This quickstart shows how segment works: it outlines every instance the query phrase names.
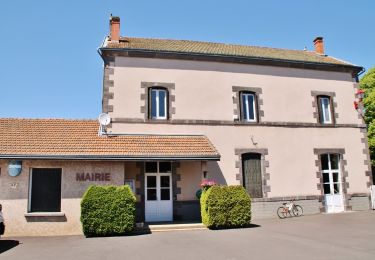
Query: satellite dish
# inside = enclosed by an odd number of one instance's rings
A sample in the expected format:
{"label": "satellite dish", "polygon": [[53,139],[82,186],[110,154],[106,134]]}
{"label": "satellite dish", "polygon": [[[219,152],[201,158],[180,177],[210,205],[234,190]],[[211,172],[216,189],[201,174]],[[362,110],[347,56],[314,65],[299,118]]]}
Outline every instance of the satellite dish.
{"label": "satellite dish", "polygon": [[110,124],[111,120],[110,116],[109,115],[105,113],[101,113],[98,118],[98,120],[100,124],[101,125],[106,126]]}

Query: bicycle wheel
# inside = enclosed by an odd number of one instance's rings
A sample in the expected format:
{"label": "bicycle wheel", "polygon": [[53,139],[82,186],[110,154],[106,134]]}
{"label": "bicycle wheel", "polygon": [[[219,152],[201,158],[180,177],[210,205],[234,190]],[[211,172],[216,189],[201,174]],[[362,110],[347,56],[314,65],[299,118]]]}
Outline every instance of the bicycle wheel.
{"label": "bicycle wheel", "polygon": [[298,217],[303,215],[303,208],[299,205],[295,205],[292,210],[292,212],[294,216]]}
{"label": "bicycle wheel", "polygon": [[286,212],[284,207],[279,207],[277,210],[277,214],[280,219],[283,219],[287,217],[287,212]]}

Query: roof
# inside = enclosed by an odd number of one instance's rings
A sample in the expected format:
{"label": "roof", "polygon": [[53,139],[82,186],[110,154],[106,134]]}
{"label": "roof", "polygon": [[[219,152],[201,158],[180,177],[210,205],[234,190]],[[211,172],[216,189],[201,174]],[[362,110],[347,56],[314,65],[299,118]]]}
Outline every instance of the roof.
{"label": "roof", "polygon": [[69,159],[108,159],[113,160],[122,159],[126,160],[137,159],[161,159],[192,160],[196,159],[207,160],[219,160],[220,155],[206,136],[202,135],[132,135],[110,136],[98,136],[99,123],[95,120],[77,120],[55,119],[20,119],[6,118],[0,120],[0,158],[14,158]]}
{"label": "roof", "polygon": [[101,46],[105,49],[130,50],[162,52],[182,53],[189,54],[215,56],[253,58],[266,59],[282,61],[290,61],[311,63],[339,65],[351,66],[358,67],[350,63],[325,55],[321,55],[313,51],[283,49],[264,47],[250,46],[197,41],[183,40],[159,39],[143,38],[125,37],[121,37],[119,42],[107,41]]}

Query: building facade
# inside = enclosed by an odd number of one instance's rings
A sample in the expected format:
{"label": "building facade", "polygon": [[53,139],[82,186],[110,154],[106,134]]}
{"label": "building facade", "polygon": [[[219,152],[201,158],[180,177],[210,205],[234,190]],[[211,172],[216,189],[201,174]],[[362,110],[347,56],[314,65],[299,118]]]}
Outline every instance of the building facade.
{"label": "building facade", "polygon": [[[314,40],[315,51],[301,51],[189,41],[120,37],[120,18],[110,17],[110,34],[98,50],[104,62],[102,111],[110,116],[112,122],[97,136],[99,125],[93,121],[83,124],[79,121],[57,121],[36,123],[31,120],[2,120],[3,130],[16,129],[11,136],[3,134],[3,138],[13,138],[20,147],[19,151],[12,146],[1,151],[0,200],[4,205],[4,212],[16,217],[18,225],[9,223],[14,234],[21,234],[25,230],[39,234],[80,232],[79,213],[79,202],[85,189],[93,183],[120,185],[126,183],[131,185],[137,197],[137,222],[147,222],[200,220],[199,201],[196,196],[203,178],[225,185],[243,185],[252,197],[252,218],[276,217],[276,210],[284,201],[294,198],[303,206],[306,214],[325,212],[331,213],[354,210],[368,210],[370,206],[369,189],[372,181],[366,129],[363,119],[353,107],[358,86],[358,76],[362,68],[324,54],[323,38],[319,37]],[[26,140],[18,140],[20,131],[26,136],[31,132],[18,126],[32,124],[41,127],[49,125],[48,131],[64,129],[67,124],[75,135],[64,136],[65,130],[47,138],[48,142],[39,150],[27,150]],[[43,182],[46,175],[51,175],[48,186],[55,186],[60,197],[45,205],[37,204],[47,191],[33,193],[32,185]],[[22,173],[16,177],[9,176],[10,161],[22,161]],[[62,149],[51,149],[51,143]],[[27,143],[30,147],[38,143]]]}

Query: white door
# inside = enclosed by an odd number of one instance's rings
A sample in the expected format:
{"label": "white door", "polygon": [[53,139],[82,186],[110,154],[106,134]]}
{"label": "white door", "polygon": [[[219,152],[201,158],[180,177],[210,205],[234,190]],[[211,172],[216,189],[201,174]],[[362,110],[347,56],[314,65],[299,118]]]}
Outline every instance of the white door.
{"label": "white door", "polygon": [[340,169],[340,154],[322,154],[321,157],[322,165],[323,185],[325,201],[325,207],[327,213],[335,213],[344,211],[344,203],[342,189],[342,185]]}
{"label": "white door", "polygon": [[[145,183],[145,218],[146,222],[152,222],[173,221],[173,214],[172,191],[172,177],[168,165],[164,164],[167,162],[147,162],[148,166],[146,164]],[[154,172],[146,172],[149,171],[156,171]]]}

